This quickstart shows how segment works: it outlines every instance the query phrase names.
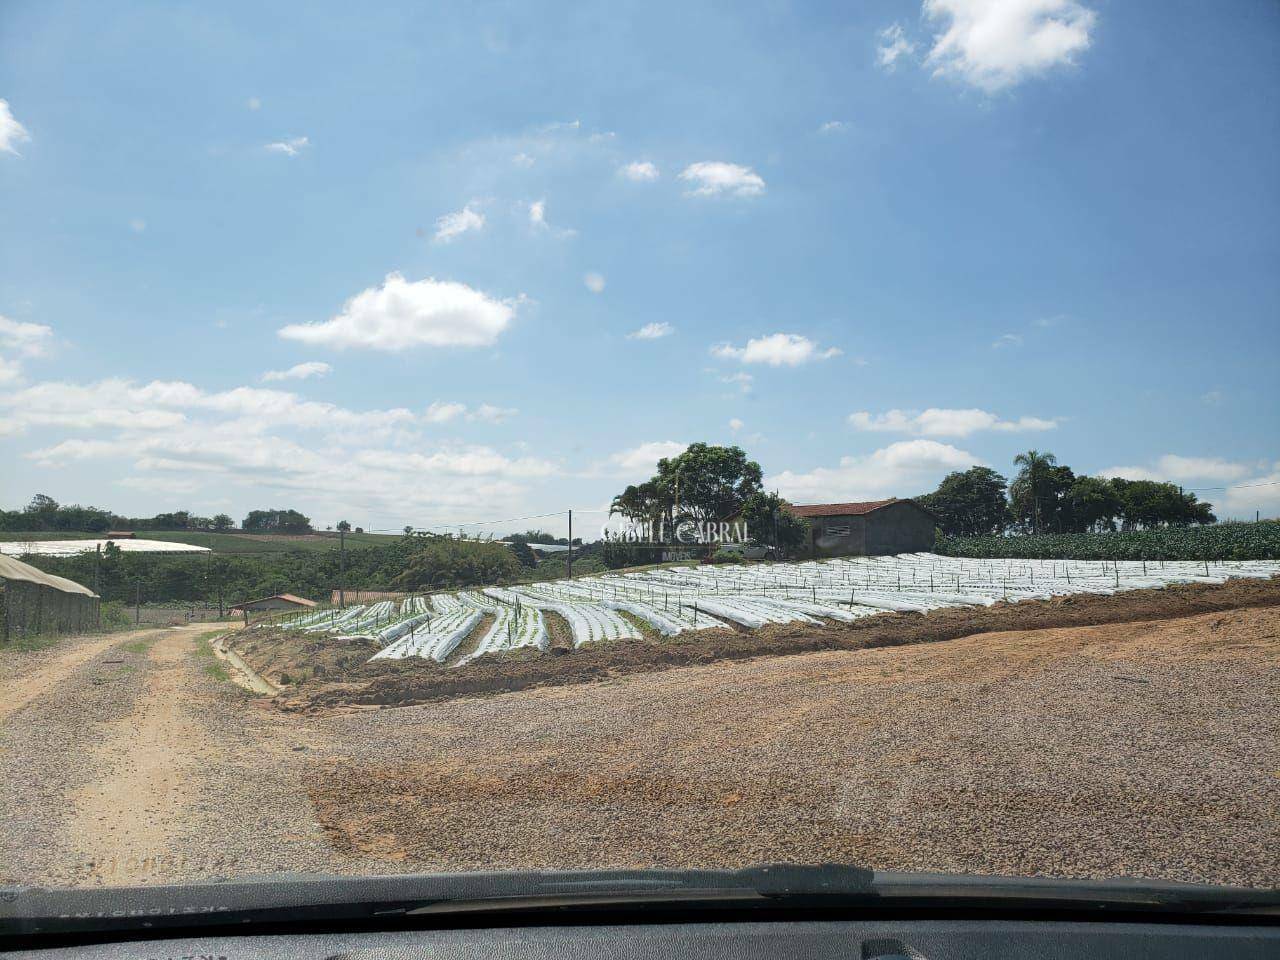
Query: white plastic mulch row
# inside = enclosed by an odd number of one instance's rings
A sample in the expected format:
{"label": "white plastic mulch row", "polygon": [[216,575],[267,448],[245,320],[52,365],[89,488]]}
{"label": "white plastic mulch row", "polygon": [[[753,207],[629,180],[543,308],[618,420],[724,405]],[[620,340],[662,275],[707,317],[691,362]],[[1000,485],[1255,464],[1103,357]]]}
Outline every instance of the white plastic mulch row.
{"label": "white plastic mulch row", "polygon": [[438,615],[425,622],[374,655],[370,660],[387,659],[398,659],[411,656],[428,657],[442,663],[472,630],[484,614],[476,609],[461,607],[451,612]]}
{"label": "white plastic mulch row", "polygon": [[920,553],[892,556],[841,558],[809,562],[739,565],[695,565],[517,586],[412,597],[398,604],[388,601],[336,611],[301,614],[288,623],[302,630],[371,635],[388,645],[373,659],[424,656],[444,662],[486,613],[495,619],[476,649],[461,661],[514,648],[550,646],[544,613],[553,612],[567,621],[576,644],[641,637],[633,617],[668,635],[734,623],[753,628],[770,623],[848,621],[886,611],[919,611],[1084,593],[1106,594],[1178,583],[1220,583],[1232,577],[1268,577],[1280,574],[1280,561],[1179,561],[979,560]]}
{"label": "white plastic mulch row", "polygon": [[497,612],[493,623],[474,652],[460,660],[458,666],[482,655],[527,647],[537,647],[545,651],[549,646],[549,639],[543,614],[538,608],[527,606],[520,607],[501,605],[496,607]]}

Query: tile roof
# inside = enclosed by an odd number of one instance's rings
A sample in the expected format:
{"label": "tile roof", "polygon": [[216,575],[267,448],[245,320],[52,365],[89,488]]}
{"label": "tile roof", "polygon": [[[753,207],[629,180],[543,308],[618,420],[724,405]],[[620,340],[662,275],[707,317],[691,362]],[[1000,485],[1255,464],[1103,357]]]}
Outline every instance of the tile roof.
{"label": "tile roof", "polygon": [[885,500],[873,501],[799,505],[793,505],[789,508],[791,513],[799,517],[815,517],[865,515],[892,503],[898,502],[898,498],[892,498]]}

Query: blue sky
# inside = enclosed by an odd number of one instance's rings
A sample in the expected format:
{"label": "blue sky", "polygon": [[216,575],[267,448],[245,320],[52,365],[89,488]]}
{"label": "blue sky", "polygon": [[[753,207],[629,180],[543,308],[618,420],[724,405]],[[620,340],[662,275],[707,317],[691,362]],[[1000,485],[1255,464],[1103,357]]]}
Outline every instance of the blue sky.
{"label": "blue sky", "polygon": [[1079,472],[1150,476],[1202,488],[1223,515],[1280,514],[1280,8],[1268,2],[1127,4],[1062,0],[932,0],[926,3],[807,4],[391,5],[97,4],[7,2],[0,12],[0,500],[12,508],[39,492],[139,515],[177,508],[241,515],[255,506],[298,506],[319,521],[397,528],[598,507],[687,441],[739,442],[763,465],[770,484],[799,502],[913,495],[974,462],[1008,471],[1017,450],[1050,449]]}

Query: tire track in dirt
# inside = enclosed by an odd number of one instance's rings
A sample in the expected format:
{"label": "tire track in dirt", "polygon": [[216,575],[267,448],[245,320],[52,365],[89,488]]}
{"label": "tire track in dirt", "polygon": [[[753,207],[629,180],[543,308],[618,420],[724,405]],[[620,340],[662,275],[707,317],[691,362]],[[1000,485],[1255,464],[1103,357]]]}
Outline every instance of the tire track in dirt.
{"label": "tire track in dirt", "polygon": [[177,630],[165,632],[152,644],[145,665],[147,684],[127,715],[109,724],[89,749],[89,764],[105,773],[73,794],[67,833],[75,850],[95,879],[108,879],[116,884],[145,881],[159,863],[171,857],[178,824],[198,796],[197,774],[202,765],[214,763],[220,751],[186,708],[188,692],[197,680],[194,652],[197,634]]}

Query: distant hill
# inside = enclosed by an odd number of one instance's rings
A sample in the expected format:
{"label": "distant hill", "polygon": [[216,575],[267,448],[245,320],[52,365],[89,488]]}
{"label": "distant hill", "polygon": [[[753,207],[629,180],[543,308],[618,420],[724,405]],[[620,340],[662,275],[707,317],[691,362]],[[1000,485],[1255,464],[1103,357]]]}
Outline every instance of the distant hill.
{"label": "distant hill", "polygon": [[[318,551],[338,550],[340,542],[338,532],[320,532],[309,534],[257,534],[193,531],[139,530],[137,538],[189,544],[208,548],[218,554],[235,555],[281,553],[297,550]],[[19,541],[99,539],[104,536],[99,533],[58,531],[18,532],[0,532],[0,541]],[[347,533],[346,538],[347,549],[387,544],[396,541],[399,537],[393,534]]]}

